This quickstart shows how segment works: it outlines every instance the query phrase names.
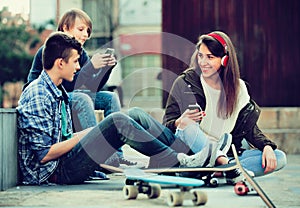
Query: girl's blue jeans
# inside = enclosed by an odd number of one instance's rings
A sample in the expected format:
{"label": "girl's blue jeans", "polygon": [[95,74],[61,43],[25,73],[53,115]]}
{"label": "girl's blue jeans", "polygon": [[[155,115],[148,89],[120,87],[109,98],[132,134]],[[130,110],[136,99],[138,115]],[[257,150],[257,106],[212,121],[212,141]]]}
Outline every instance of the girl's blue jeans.
{"label": "girl's blue jeans", "polygon": [[[239,157],[239,159],[243,167],[247,170],[249,170],[253,172],[255,176],[256,177],[257,177],[265,175],[264,170],[265,170],[262,166],[262,151],[261,151],[257,149],[246,149]],[[277,171],[283,168],[287,163],[286,154],[282,151],[278,149],[277,148],[274,152],[276,156],[277,162],[277,166],[275,170],[276,171]]]}
{"label": "girl's blue jeans", "polygon": [[[200,151],[206,145],[207,141],[205,134],[202,131],[199,127],[199,125],[195,123],[195,125],[190,125],[185,128],[186,129],[181,130],[177,129],[176,134],[177,138],[178,137],[186,143],[191,149],[194,153],[196,153]],[[261,151],[257,149],[246,149],[239,157],[241,163],[244,168],[253,172],[254,173],[256,177],[265,175],[264,173],[264,169],[262,166],[262,151]],[[286,155],[283,151],[277,149],[274,151],[276,156],[277,162],[277,168],[274,170],[277,171],[281,169],[285,166],[287,162]],[[231,159],[233,158],[228,158]]]}

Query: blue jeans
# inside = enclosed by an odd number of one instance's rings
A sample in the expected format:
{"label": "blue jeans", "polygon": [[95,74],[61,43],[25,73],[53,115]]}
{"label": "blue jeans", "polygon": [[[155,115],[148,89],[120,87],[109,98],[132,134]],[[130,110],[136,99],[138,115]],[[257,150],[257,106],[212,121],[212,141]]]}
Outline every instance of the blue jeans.
{"label": "blue jeans", "polygon": [[[121,106],[120,101],[116,93],[107,91],[92,92],[88,90],[78,90],[69,93],[71,102],[72,116],[73,124],[75,132],[77,132],[87,128],[96,126],[97,122],[94,110],[104,110],[104,117],[105,117],[114,112],[117,112],[121,110]],[[120,147],[117,152],[119,157],[123,157],[123,153]]]}
{"label": "blue jeans", "polygon": [[197,123],[193,123],[195,124],[188,125],[186,128],[182,129],[176,129],[175,135],[180,139],[186,144],[187,144],[194,153],[200,152],[207,144],[208,143],[208,139],[201,129],[199,128],[199,124]]}
{"label": "blue jeans", "polygon": [[[195,125],[190,125],[185,128],[186,129],[181,130],[177,129],[175,134],[178,137],[186,144],[190,147],[193,152],[196,153],[203,149],[203,147],[207,144],[207,140],[205,135],[199,127],[199,125],[195,123]],[[262,168],[262,151],[255,149],[250,150],[249,148],[249,150],[245,150],[241,156],[239,156],[242,165],[245,169],[250,170],[254,173],[256,177],[264,175],[264,168]],[[277,149],[276,148],[275,153],[277,160],[277,167],[275,171],[277,171],[281,169],[285,166],[287,162],[285,153],[282,151]],[[228,158],[231,159],[233,158]]]}
{"label": "blue jeans", "polygon": [[91,98],[87,94],[80,92],[75,91],[73,92],[68,93],[70,97],[70,106],[72,110],[72,117],[74,132],[78,132],[84,129],[98,125],[97,124],[97,122],[96,117],[94,111],[94,104]]}
{"label": "blue jeans", "polygon": [[94,110],[104,110],[104,115],[105,117],[114,112],[117,112],[121,110],[120,102],[118,97],[115,93],[106,91],[92,92],[88,90],[77,90],[69,93],[72,112],[72,116],[74,124],[74,128],[76,132],[87,128],[92,127],[97,125],[97,123],[95,115]]}
{"label": "blue jeans", "polygon": [[85,94],[89,95],[94,103],[95,109],[96,110],[104,110],[104,117],[105,117],[114,112],[117,112],[121,110],[121,106],[119,98],[116,93],[107,91],[100,91],[95,93],[88,91],[84,91]]}
{"label": "blue jeans", "polygon": [[[255,175],[255,177],[257,177],[265,175],[264,172],[264,168],[262,168],[262,151],[261,151],[257,149],[248,149],[250,150],[245,150],[239,157],[241,164],[245,169],[252,171]],[[276,171],[277,171],[283,168],[287,163],[286,154],[282,151],[277,149],[275,150],[274,151],[276,156],[277,162],[277,166],[275,170]]]}
{"label": "blue jeans", "polygon": [[173,132],[168,128],[160,123],[143,110],[142,109],[137,107],[134,107],[130,109],[129,108],[128,113],[129,117],[131,118],[144,128],[146,131],[152,135],[157,138],[166,145],[170,147],[176,151],[176,152],[180,152],[188,154],[191,154],[192,152],[188,146],[181,140],[177,138]]}
{"label": "blue jeans", "polygon": [[70,152],[60,158],[60,163],[55,173],[57,177],[57,183],[64,184],[76,184],[84,182],[99,166],[98,164],[102,163],[108,159],[115,151],[125,144],[127,144],[144,155],[149,156],[156,167],[170,167],[178,165],[177,153],[176,149],[183,150],[179,152],[184,152],[185,150],[181,140],[175,140],[175,135],[167,128],[160,124],[146,113],[139,109],[133,109],[128,112],[128,115],[120,112],[113,113],[108,116],[88,133]]}

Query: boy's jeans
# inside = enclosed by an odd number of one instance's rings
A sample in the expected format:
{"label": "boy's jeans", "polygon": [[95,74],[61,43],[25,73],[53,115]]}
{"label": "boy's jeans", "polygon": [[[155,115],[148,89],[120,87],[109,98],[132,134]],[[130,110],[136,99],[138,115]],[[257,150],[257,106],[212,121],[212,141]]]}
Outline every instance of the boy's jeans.
{"label": "boy's jeans", "polygon": [[94,110],[104,110],[104,115],[105,117],[114,112],[117,112],[121,110],[120,102],[118,97],[115,93],[106,91],[101,91],[94,93],[87,90],[80,91],[69,92],[71,108],[73,112],[72,115],[74,123],[75,132],[80,131],[87,128],[96,126],[97,122]]}
{"label": "boy's jeans", "polygon": [[141,110],[134,111],[134,109],[129,111],[129,116],[120,112],[113,113],[108,116],[94,128],[67,154],[60,160],[60,164],[56,172],[58,183],[67,184],[72,184],[81,183],[98,168],[100,164],[107,160],[116,150],[125,144],[127,144],[141,153],[150,157],[150,162],[157,167],[172,167],[178,164],[177,152],[185,152],[189,149],[183,144],[181,140],[175,140],[175,135],[167,128],[162,125],[146,113]]}

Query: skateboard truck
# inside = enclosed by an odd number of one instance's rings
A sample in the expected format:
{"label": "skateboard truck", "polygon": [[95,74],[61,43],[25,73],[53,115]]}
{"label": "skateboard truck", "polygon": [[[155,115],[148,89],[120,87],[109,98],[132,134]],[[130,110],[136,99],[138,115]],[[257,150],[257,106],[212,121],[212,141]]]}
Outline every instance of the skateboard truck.
{"label": "skateboard truck", "polygon": [[211,174],[203,175],[205,176],[201,177],[201,181],[202,180],[206,183],[204,184],[210,187],[218,187],[219,185],[219,181],[217,177],[215,177],[213,173],[209,173]]}
{"label": "skateboard truck", "polygon": [[[123,192],[124,198],[129,200],[132,199],[136,199],[139,193],[147,194],[148,198],[150,199],[154,199],[159,197],[161,193],[161,187],[159,184],[151,183],[147,182],[142,179],[128,179],[128,177],[125,181],[125,185],[123,188]],[[193,204],[196,206],[202,205],[206,204],[207,200],[207,195],[205,192],[192,189],[195,187],[191,186],[179,185],[174,182],[174,185],[179,188],[179,191],[173,191],[168,194],[167,199],[167,204],[170,206],[180,206],[182,205],[184,200],[192,200]]]}
{"label": "skateboard truck", "polygon": [[161,193],[161,186],[158,184],[152,184],[150,185],[149,183],[137,180],[134,180],[126,179],[124,188],[123,189],[124,198],[129,200],[130,199],[136,199],[139,193],[147,194],[148,198],[150,199],[154,199],[159,197]]}
{"label": "skateboard truck", "polygon": [[205,192],[197,190],[193,190],[193,187],[180,187],[180,191],[174,192],[170,192],[167,199],[167,202],[169,206],[181,206],[183,203],[184,199],[188,200],[192,200],[192,201],[195,207],[196,206],[205,205],[207,201],[207,195]]}

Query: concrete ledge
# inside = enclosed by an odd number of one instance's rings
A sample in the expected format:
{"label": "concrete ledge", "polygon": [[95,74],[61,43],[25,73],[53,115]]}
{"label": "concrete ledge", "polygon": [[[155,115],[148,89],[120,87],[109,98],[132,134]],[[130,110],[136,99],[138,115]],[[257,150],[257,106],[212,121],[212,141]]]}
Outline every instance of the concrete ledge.
{"label": "concrete ledge", "polygon": [[262,108],[262,112],[259,120],[258,125],[266,135],[278,145],[278,148],[284,151],[288,154],[300,154],[300,108],[296,107],[278,107],[276,108]]}
{"label": "concrete ledge", "polygon": [[17,152],[17,136],[16,134],[17,130],[16,123],[16,109],[0,109],[0,166],[0,190],[2,191],[14,186],[18,184],[18,173]]}
{"label": "concrete ledge", "polygon": [[265,134],[267,136],[279,146],[277,147],[285,152],[285,153],[290,154],[300,154],[300,130],[282,129],[275,129],[277,130],[269,129],[263,129],[263,131]]}
{"label": "concrete ledge", "polygon": [[273,108],[269,107],[271,108],[262,108],[262,110],[260,118],[258,122],[258,125],[263,129],[299,129],[300,127],[300,108],[296,107],[283,107]]}

